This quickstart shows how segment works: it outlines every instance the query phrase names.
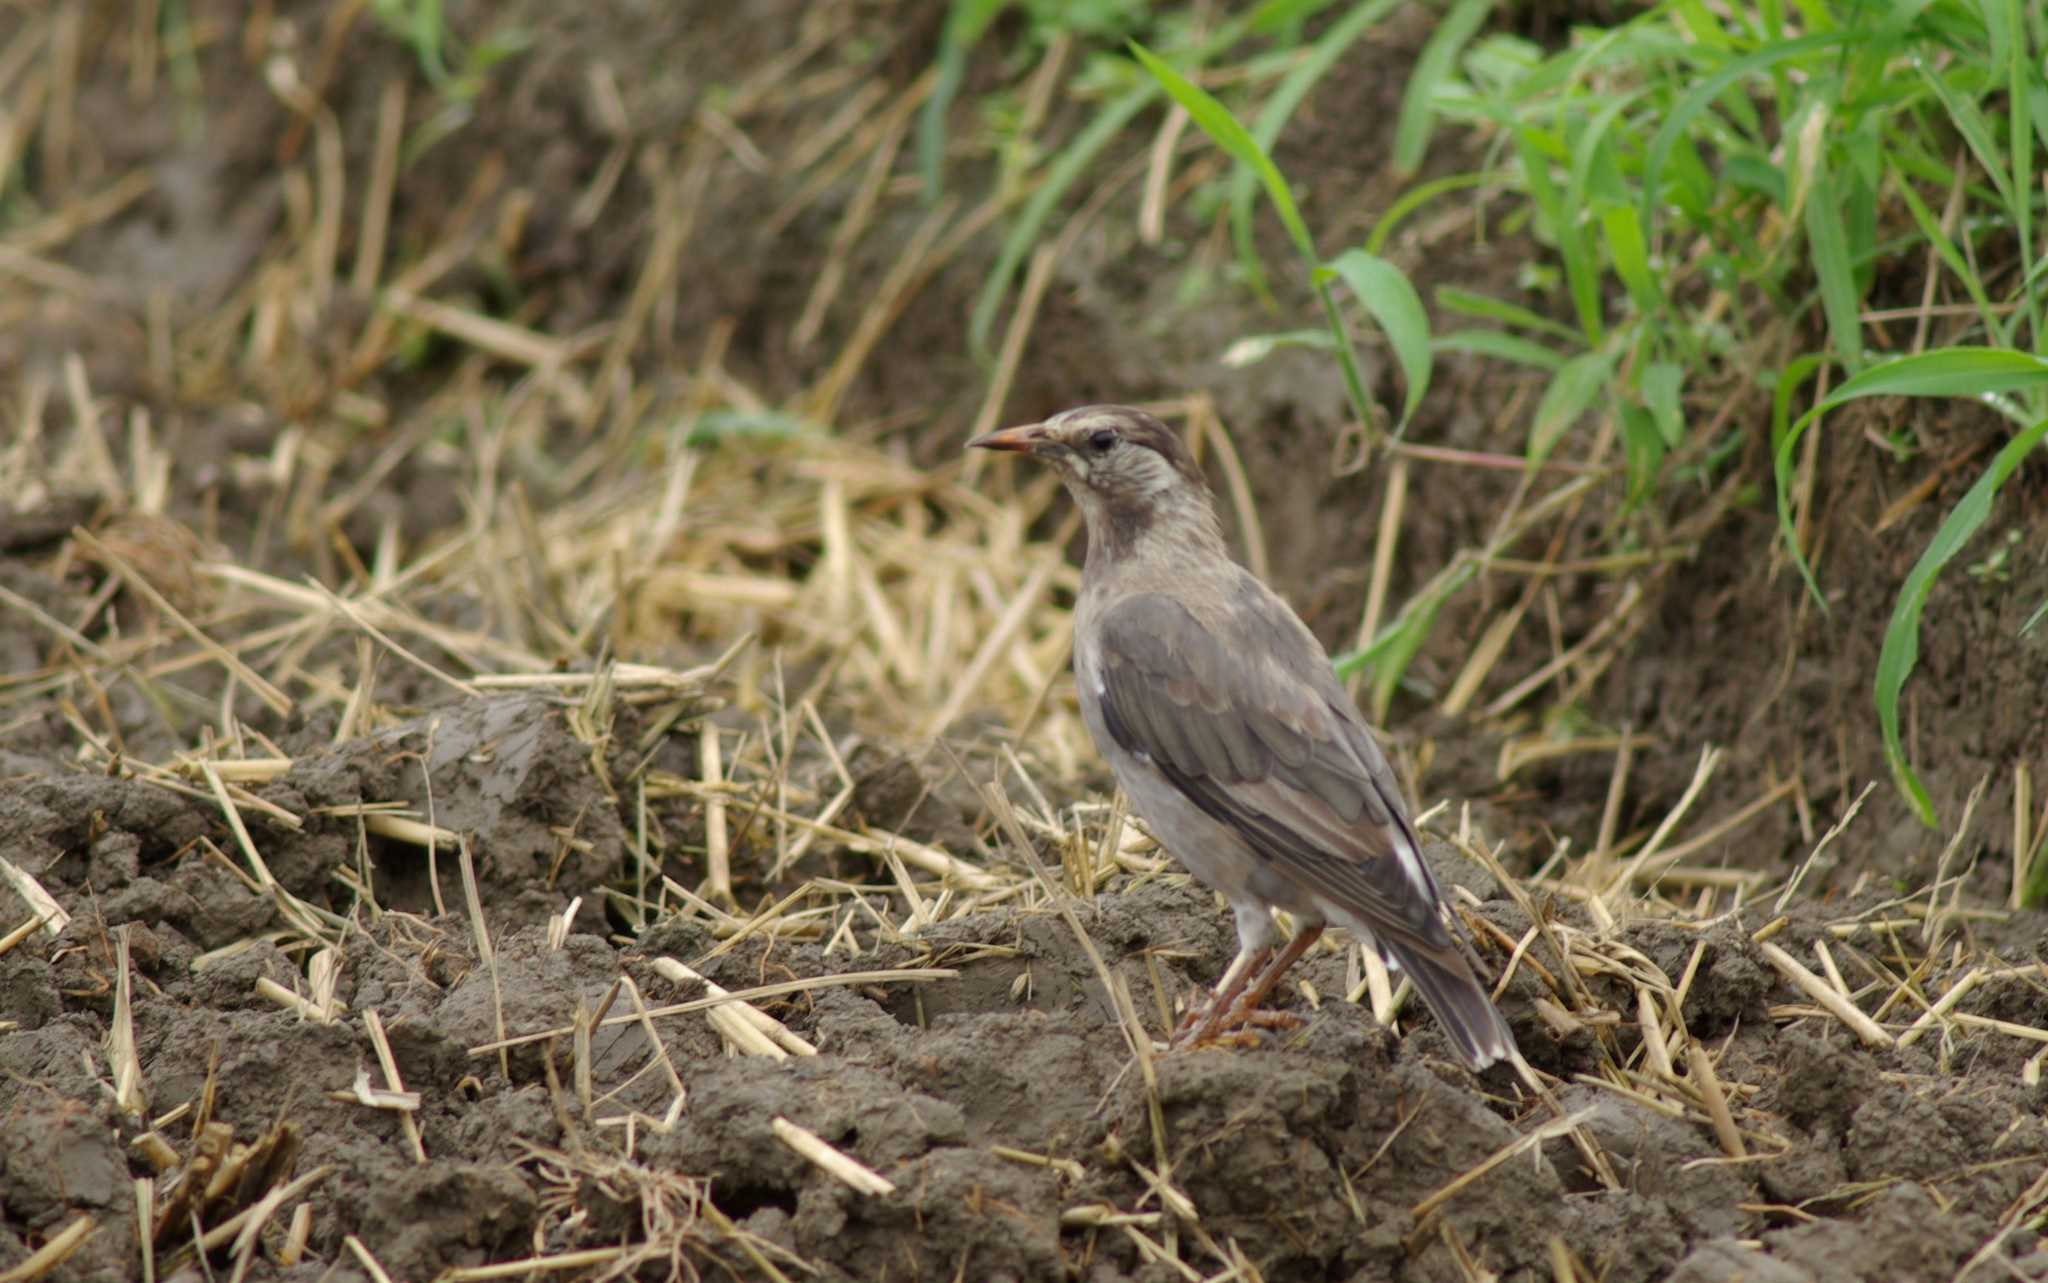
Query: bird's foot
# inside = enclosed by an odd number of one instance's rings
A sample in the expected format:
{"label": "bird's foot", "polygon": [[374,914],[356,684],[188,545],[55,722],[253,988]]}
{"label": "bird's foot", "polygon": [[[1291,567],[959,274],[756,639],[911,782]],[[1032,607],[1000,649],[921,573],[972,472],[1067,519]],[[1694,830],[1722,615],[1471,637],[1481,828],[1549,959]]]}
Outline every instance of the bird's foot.
{"label": "bird's foot", "polygon": [[1268,1044],[1265,1034],[1291,1032],[1307,1027],[1308,1020],[1291,1012],[1261,1009],[1236,1014],[1226,1019],[1226,1025],[1204,1045],[1227,1046],[1239,1049],[1254,1049]]}
{"label": "bird's foot", "polygon": [[1176,1030],[1169,1044],[1169,1052],[1180,1052],[1208,1046],[1255,1047],[1262,1043],[1262,1031],[1290,1031],[1305,1027],[1307,1020],[1292,1013],[1239,1003],[1228,1011],[1219,1013],[1212,1009],[1201,1009],[1189,1014]]}
{"label": "bird's foot", "polygon": [[1306,1018],[1292,1012],[1259,1008],[1234,1014],[1230,1019],[1238,1028],[1252,1028],[1288,1031],[1304,1028],[1308,1023]]}
{"label": "bird's foot", "polygon": [[1268,954],[1256,976],[1246,977],[1249,969],[1233,966],[1229,982],[1206,1006],[1183,1022],[1170,1042],[1169,1051],[1181,1051],[1222,1041],[1221,1034],[1255,1038],[1255,1028],[1297,1028],[1307,1022],[1286,1013],[1265,1011],[1260,1005],[1289,967],[1311,946],[1324,928],[1318,923],[1302,931],[1283,949]]}

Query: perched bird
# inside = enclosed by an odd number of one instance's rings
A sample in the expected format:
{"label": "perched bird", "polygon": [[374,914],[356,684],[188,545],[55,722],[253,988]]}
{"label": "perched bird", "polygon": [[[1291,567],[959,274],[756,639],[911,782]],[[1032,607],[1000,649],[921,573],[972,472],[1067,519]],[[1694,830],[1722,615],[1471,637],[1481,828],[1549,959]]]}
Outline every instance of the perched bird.
{"label": "perched bird", "polygon": [[[1477,978],[1451,925],[1391,769],[1368,727],[1339,683],[1325,649],[1282,599],[1228,556],[1207,485],[1181,439],[1155,417],[1125,406],[1090,406],[975,438],[970,447],[1027,454],[1053,466],[1084,514],[1087,560],[1075,616],[1074,664],[1083,719],[1137,813],[1170,852],[1233,907],[1241,947],[1205,1008],[1180,1028],[1173,1045],[1192,1046],[1257,1018],[1258,1004],[1330,921],[1347,928],[1407,975],[1465,1059],[1475,1069],[1515,1056],[1513,1036]],[[1302,928],[1279,950],[1273,908],[1292,912]]]}

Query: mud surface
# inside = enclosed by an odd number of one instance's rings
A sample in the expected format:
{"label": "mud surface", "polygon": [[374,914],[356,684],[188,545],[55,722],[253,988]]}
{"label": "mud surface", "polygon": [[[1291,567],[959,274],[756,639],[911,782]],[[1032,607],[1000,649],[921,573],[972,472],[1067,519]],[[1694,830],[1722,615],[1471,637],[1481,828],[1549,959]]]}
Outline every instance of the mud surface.
{"label": "mud surface", "polygon": [[[189,44],[138,81],[125,6],[59,5],[32,35],[75,51],[72,150],[35,171],[52,209],[141,170],[149,188],[57,240],[0,328],[0,388],[66,441],[65,390],[82,377],[111,426],[142,410],[173,457],[164,525],[123,518],[92,487],[57,478],[0,502],[0,673],[0,851],[68,916],[0,951],[0,1272],[75,1231],[50,1279],[166,1278],[429,1278],[455,1268],[589,1251],[538,1276],[870,1280],[1847,1280],[2048,1278],[2041,918],[2005,912],[2015,761],[2048,778],[2043,636],[2017,627],[2048,590],[2048,538],[2015,540],[1983,575],[1949,574],[1930,600],[1911,722],[1916,755],[1947,818],[1988,773],[1979,822],[1950,853],[1890,796],[1867,694],[1878,636],[1900,581],[1970,473],[1956,472],[1890,526],[1877,519],[1933,465],[1848,454],[1818,478],[1819,573],[1840,588],[1823,619],[1775,561],[1767,500],[1699,531],[1695,557],[1646,585],[1639,630],[1579,706],[1588,721],[1643,733],[1619,827],[1654,827],[1685,790],[1702,745],[1729,750],[1697,813],[1710,825],[1791,777],[1803,787],[1690,859],[1758,874],[1773,890],[1689,917],[1565,895],[1533,875],[1559,833],[1588,846],[1606,806],[1612,758],[1566,758],[1503,782],[1498,747],[1533,724],[1434,712],[1478,632],[1523,585],[1494,585],[1453,604],[1397,709],[1396,742],[1429,796],[1473,800],[1518,886],[1438,851],[1547,1101],[1503,1070],[1467,1075],[1424,1015],[1377,1023],[1351,957],[1331,943],[1306,959],[1285,1002],[1305,1023],[1239,1047],[1135,1060],[1122,1010],[1158,1037],[1233,951],[1227,913],[1143,849],[1074,909],[1084,940],[1043,895],[982,798],[1008,730],[967,716],[951,727],[959,764],[836,702],[830,662],[775,676],[811,692],[857,786],[840,822],[871,842],[821,837],[788,869],[771,868],[789,838],[747,810],[793,784],[813,813],[840,785],[815,745],[778,770],[734,775],[726,824],[737,906],[721,916],[642,921],[649,884],[706,885],[709,795],[678,788],[647,805],[636,779],[698,779],[704,726],[754,733],[715,679],[670,702],[464,687],[458,644],[359,667],[354,636],[321,636],[288,657],[296,672],[358,671],[371,718],[323,687],[318,712],[283,716],[217,666],[99,686],[44,682],[64,658],[171,626],[71,533],[85,525],[189,611],[207,605],[196,552],[291,582],[339,583],[375,562],[387,529],[416,547],[461,533],[473,478],[457,455],[355,414],[519,376],[422,325],[396,358],[362,369],[348,345],[374,307],[345,287],[310,311],[263,297],[264,274],[321,242],[321,147],[351,175],[337,234],[352,248],[385,86],[412,84],[404,122],[431,162],[408,164],[390,213],[393,264],[450,257],[430,291],[573,345],[636,309],[646,332],[636,392],[649,416],[740,396],[829,398],[843,433],[924,467],[946,465],[987,384],[959,337],[1002,225],[962,239],[842,382],[831,374],[928,209],[889,184],[868,230],[832,248],[864,177],[776,168],[848,106],[871,118],[929,67],[947,6],[750,5],[590,17],[546,5],[449,5],[465,43],[517,28],[528,41],[471,99],[422,87],[413,52],[385,31],[318,6],[193,4]],[[1280,585],[1332,642],[1356,631],[1384,484],[1330,469],[1344,399],[1327,360],[1295,351],[1234,371],[1215,356],[1245,334],[1285,327],[1225,285],[1192,217],[1155,245],[1136,236],[1137,181],[1058,260],[1006,417],[1205,389],[1234,431]],[[1429,13],[1404,12],[1310,100],[1279,156],[1330,244],[1355,240],[1396,186],[1376,162]],[[1392,593],[1397,601],[1488,530],[1516,477],[1435,476],[1418,463]],[[1515,449],[1503,419],[1532,389],[1453,362],[1411,438],[1468,450]],[[481,581],[415,603],[453,638],[492,634],[586,672],[600,644],[492,612]],[[1565,576],[1503,661],[1502,684],[1535,671],[1614,608],[1614,582]],[[1102,774],[1085,761],[1066,778],[1040,771],[1050,810],[1031,831],[1049,865],[1102,835]],[[802,1042],[751,1055],[697,1009],[626,1019],[706,996],[667,959],[732,992],[789,984],[755,1003]],[[930,875],[889,864],[899,838],[1020,887],[1013,904],[947,917]],[[1409,246],[1426,281],[1511,292],[1515,244]],[[175,767],[231,721],[279,771],[217,781]],[[1985,419],[1901,409],[1932,461],[1982,454]],[[1775,890],[1870,779],[1870,807],[1779,910]],[[660,220],[691,228],[660,300],[633,301]],[[794,1148],[778,1119],[813,1134],[893,1187],[866,1193]],[[257,463],[310,420],[354,427],[292,438],[318,481],[280,491]],[[1734,469],[1760,466],[1768,405],[1731,391]],[[702,665],[739,637],[702,634],[681,632],[618,657]],[[955,193],[976,201],[997,168],[963,106]],[[2048,472],[2016,473],[1993,543],[2048,509]],[[746,71],[792,51],[786,105],[745,111]],[[808,525],[799,550],[742,551],[796,583],[827,558]],[[984,51],[968,86],[1021,92],[1031,62]],[[276,360],[237,359],[254,335],[301,324],[311,337]],[[262,76],[282,56],[322,105],[303,117]],[[458,836],[433,849],[374,818],[391,805]],[[1791,978],[1786,960],[1872,1021],[1863,1034]],[[547,440],[601,436],[563,392]],[[164,327],[218,360],[163,367]],[[741,927],[791,894],[810,925]],[[232,1217],[303,1177],[240,1243]],[[0,887],[0,935],[42,908]],[[799,337],[820,277],[851,280]],[[544,506],[559,472],[545,459],[523,474]],[[389,1099],[372,1011],[408,1099]],[[138,1231],[136,1178],[152,1177],[153,1226]],[[5,456],[32,476],[58,446]],[[255,635],[282,613],[214,623]],[[284,532],[337,495],[332,520]],[[1927,1006],[1979,971],[1939,1018]]]}
{"label": "mud surface", "polygon": [[[495,957],[480,962],[469,918],[432,913],[423,852],[372,844],[384,911],[344,932],[335,1024],[279,1009],[257,982],[303,991],[302,965],[273,944],[278,905],[198,840],[220,830],[215,808],[137,781],[46,775],[18,781],[0,817],[7,851],[76,915],[57,937],[37,936],[0,959],[0,1068],[10,1097],[1,1159],[10,1255],[84,1213],[99,1225],[59,1277],[126,1278],[138,1259],[130,1177],[145,1169],[105,1074],[116,939],[133,959],[132,1031],[152,1117],[187,1107],[158,1131],[186,1148],[195,1109],[224,1141],[283,1150],[283,1171],[318,1174],[308,1253],[351,1269],[343,1238],[354,1234],[394,1277],[427,1278],[450,1266],[634,1244],[642,1277],[679,1269],[767,1277],[764,1261],[839,1279],[1162,1279],[1168,1251],[1211,1273],[1240,1260],[1268,1279],[1550,1277],[1560,1260],[1589,1278],[1883,1279],[1948,1277],[1982,1245],[2032,1271],[2035,1233],[2011,1214],[2038,1201],[2048,1130],[2025,1043],[1940,1029],[1910,1048],[1873,1050],[1783,982],[1736,920],[1704,926],[1641,922],[1601,934],[1572,909],[1558,919],[1587,991],[1574,1001],[1523,966],[1503,999],[1519,1040],[1609,1171],[1557,1136],[1496,1160],[1554,1117],[1499,1068],[1477,1080],[1462,1070],[1426,1017],[1397,1035],[1347,1000],[1347,958],[1314,953],[1298,975],[1323,997],[1298,1031],[1153,1061],[1148,1086],[1090,957],[1058,913],[989,911],[906,934],[853,927],[857,959],[807,941],[745,941],[721,952],[702,928],[657,924],[638,940],[576,931],[552,944],[541,916],[617,867],[625,848],[615,813],[597,823],[575,803],[594,783],[556,708],[510,699],[446,719],[435,734],[452,759],[491,753],[489,771],[447,764],[434,778],[443,816],[473,815],[484,897]],[[1140,1012],[1188,997],[1228,961],[1226,920],[1208,895],[1164,874],[1085,905],[1078,920]],[[759,1004],[817,1049],[815,1056],[732,1056],[700,1013],[659,1019],[664,1068],[640,1024],[603,1026],[580,1051],[570,1027],[627,977],[650,1008],[702,996],[654,969],[662,956],[686,958],[728,990],[821,977],[826,983]],[[1595,1084],[1619,1064],[1649,1077],[1635,1020],[1639,988],[1712,1054],[1745,1154],[1730,1157],[1703,1112],[1647,1084],[1639,1095]],[[373,791],[408,737],[403,731],[312,754],[257,796],[294,809]],[[349,866],[350,823],[313,821],[297,834],[253,829],[283,887],[337,909],[330,870]],[[1900,934],[1847,926],[1892,916],[1876,902],[1797,913],[1771,942],[1806,958],[1824,940],[1844,965],[1881,971]],[[378,1012],[406,1090],[418,1093],[419,1161],[396,1113],[367,1107],[353,1092],[362,1071],[383,1085],[359,1012]],[[804,1127],[894,1184],[889,1194],[860,1194],[777,1139],[776,1118]],[[2048,1012],[2038,971],[1980,983],[1968,1008],[2037,1025]],[[529,864],[530,841],[572,812],[590,848]],[[1520,939],[1528,920],[1498,888],[1469,911]],[[210,1228],[266,1187],[225,1189],[190,1209]],[[937,967],[923,982],[831,983],[847,971]],[[2030,929],[1972,945],[2024,959]],[[507,790],[543,770],[553,789]],[[503,1035],[555,1034],[492,1052]]]}

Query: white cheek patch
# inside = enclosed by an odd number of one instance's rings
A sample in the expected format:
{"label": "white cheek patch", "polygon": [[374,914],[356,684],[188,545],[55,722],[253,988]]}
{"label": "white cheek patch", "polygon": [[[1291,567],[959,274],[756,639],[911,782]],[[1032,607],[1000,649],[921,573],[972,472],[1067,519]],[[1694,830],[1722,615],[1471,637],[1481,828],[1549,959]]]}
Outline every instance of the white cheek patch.
{"label": "white cheek patch", "polygon": [[1142,492],[1151,495],[1161,494],[1172,490],[1176,485],[1177,477],[1172,466],[1156,454],[1146,450],[1137,481]]}

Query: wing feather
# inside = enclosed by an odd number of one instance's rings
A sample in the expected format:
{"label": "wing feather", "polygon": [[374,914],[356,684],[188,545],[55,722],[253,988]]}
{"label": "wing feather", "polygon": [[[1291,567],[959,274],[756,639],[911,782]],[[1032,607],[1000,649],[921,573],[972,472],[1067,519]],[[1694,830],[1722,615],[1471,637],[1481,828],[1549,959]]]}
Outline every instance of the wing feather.
{"label": "wing feather", "polygon": [[1102,708],[1105,727],[1124,749],[1144,755],[1205,813],[1236,831],[1276,871],[1355,915],[1387,941],[1433,951],[1455,947],[1440,917],[1438,894],[1408,826],[1385,759],[1329,672],[1328,661],[1307,638],[1234,624],[1235,614],[1212,629],[1170,596],[1149,592],[1129,597],[1106,612],[1101,621]]}

